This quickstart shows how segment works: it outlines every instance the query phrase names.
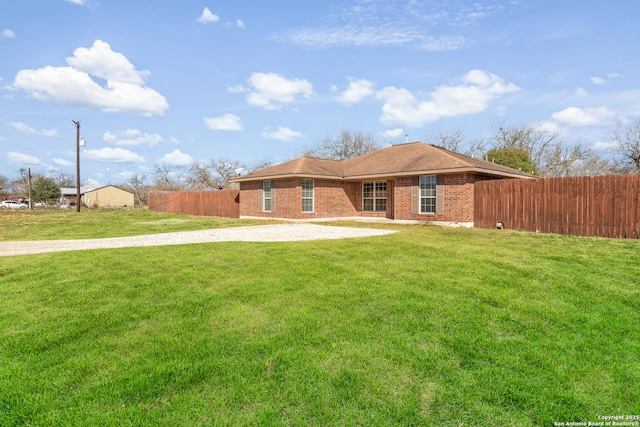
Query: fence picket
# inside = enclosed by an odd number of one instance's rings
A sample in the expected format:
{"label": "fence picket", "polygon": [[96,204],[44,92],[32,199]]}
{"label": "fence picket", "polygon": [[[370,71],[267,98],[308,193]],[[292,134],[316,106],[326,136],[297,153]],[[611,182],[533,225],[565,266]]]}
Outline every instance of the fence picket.
{"label": "fence picket", "polygon": [[640,174],[615,176],[548,178],[529,180],[489,180],[476,182],[474,194],[474,223],[477,228],[495,228],[497,222],[502,221],[506,229],[519,229],[551,233],[620,238],[640,238]]}
{"label": "fence picket", "polygon": [[153,192],[149,192],[149,210],[157,212],[170,213],[181,213],[191,215],[239,218],[239,190],[216,190],[214,191],[196,191],[192,192],[184,191],[175,191]]}

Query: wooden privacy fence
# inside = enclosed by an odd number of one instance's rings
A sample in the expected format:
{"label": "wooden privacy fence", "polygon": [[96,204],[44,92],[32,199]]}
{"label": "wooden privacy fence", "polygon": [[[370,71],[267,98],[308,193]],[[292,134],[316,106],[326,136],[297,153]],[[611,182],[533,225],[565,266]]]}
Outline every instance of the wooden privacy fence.
{"label": "wooden privacy fence", "polygon": [[475,183],[474,200],[474,226],[482,228],[496,228],[498,222],[502,222],[505,229],[522,229],[527,231],[588,236],[596,236],[614,238],[640,238],[640,175],[618,175],[614,176],[550,178],[482,181]]}
{"label": "wooden privacy fence", "polygon": [[212,191],[171,191],[149,192],[149,210],[157,212],[172,213],[180,213],[192,215],[228,217],[235,218],[239,218],[239,190],[216,190]]}

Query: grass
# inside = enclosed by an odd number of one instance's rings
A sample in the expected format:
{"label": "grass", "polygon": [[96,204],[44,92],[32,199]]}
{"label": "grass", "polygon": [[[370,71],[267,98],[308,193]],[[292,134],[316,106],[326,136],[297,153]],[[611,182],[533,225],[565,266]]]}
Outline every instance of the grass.
{"label": "grass", "polygon": [[235,220],[227,218],[179,215],[167,215],[145,210],[83,210],[80,214],[73,210],[38,209],[31,211],[21,211],[2,209],[0,213],[1,226],[0,241],[47,240],[117,237],[179,231],[187,231],[210,228],[241,226],[264,224],[266,221],[254,220]]}
{"label": "grass", "polygon": [[[640,242],[488,230],[448,229],[415,225],[367,225],[400,230],[395,235],[334,241],[275,243],[225,243],[86,251],[0,258],[0,425],[412,425],[465,426],[488,425],[545,426],[571,421],[596,422],[598,415],[640,414]],[[1,216],[3,229],[33,238],[66,233],[112,235],[107,220],[118,224],[118,232],[138,230],[140,222],[163,222],[162,228],[241,225],[239,221],[133,212],[83,212],[73,228],[63,221],[51,226],[46,214],[16,213]]]}

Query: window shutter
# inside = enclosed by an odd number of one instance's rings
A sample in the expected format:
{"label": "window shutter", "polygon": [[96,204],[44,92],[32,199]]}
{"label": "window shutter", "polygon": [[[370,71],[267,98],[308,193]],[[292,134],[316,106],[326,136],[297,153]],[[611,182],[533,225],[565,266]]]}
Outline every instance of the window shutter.
{"label": "window shutter", "polygon": [[275,213],[275,194],[276,192],[274,188],[274,181],[272,181],[271,188],[271,211],[269,212]]}
{"label": "window shutter", "polygon": [[420,213],[420,194],[419,181],[419,177],[416,176],[411,178],[411,214],[416,215]]}
{"label": "window shutter", "polygon": [[444,176],[440,175],[436,177],[436,215],[444,215]]}

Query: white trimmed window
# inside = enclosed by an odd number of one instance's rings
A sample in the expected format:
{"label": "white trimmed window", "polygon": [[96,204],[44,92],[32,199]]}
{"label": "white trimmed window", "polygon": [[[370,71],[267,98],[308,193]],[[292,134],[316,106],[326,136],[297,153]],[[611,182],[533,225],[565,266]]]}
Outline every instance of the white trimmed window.
{"label": "white trimmed window", "polygon": [[263,181],[263,211],[266,212],[271,212],[272,208],[272,196],[271,181]]}
{"label": "white trimmed window", "polygon": [[420,185],[420,213],[436,213],[436,176],[420,176],[419,187]]}
{"label": "white trimmed window", "polygon": [[363,211],[369,211],[373,212],[382,211],[386,211],[386,192],[387,186],[386,181],[377,181],[373,182],[363,182]]}
{"label": "white trimmed window", "polygon": [[314,181],[310,179],[302,179],[302,212],[314,212]]}

